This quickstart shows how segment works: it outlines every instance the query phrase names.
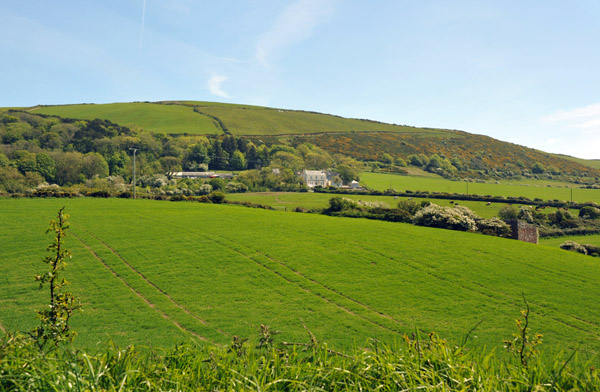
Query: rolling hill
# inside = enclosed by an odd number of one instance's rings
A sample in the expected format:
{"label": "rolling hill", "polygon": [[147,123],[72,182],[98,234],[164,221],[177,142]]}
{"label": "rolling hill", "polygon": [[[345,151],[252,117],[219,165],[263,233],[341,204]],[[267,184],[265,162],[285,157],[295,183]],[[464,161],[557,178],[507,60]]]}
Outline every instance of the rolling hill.
{"label": "rolling hill", "polygon": [[5,330],[28,330],[35,325],[33,309],[39,309],[46,299],[31,277],[45,268],[41,260],[50,237],[43,234],[48,221],[63,204],[72,218],[67,247],[74,252],[66,274],[71,288],[84,302],[84,312],[73,317],[73,326],[79,333],[76,345],[90,349],[112,337],[120,345],[139,344],[167,347],[184,340],[225,344],[235,336],[254,336],[261,323],[283,332],[280,340],[305,341],[304,325],[320,339],[342,349],[364,344],[368,336],[390,342],[416,330],[433,331],[458,343],[475,324],[483,322],[469,340],[469,345],[501,348],[503,338],[511,337],[524,294],[532,308],[531,329],[544,334],[544,345],[549,351],[573,348],[581,344],[580,352],[597,353],[600,349],[600,316],[592,311],[600,299],[597,287],[600,276],[598,262],[592,258],[552,248],[481,235],[383,222],[261,210],[232,206],[138,200],[80,199],[0,199],[5,224],[0,228],[3,248],[0,265],[0,323]]}
{"label": "rolling hill", "polygon": [[258,143],[279,144],[291,144],[312,143],[331,153],[338,153],[364,161],[378,161],[385,154],[404,159],[411,155],[422,154],[429,156],[437,154],[447,158],[457,158],[466,167],[479,171],[481,176],[492,176],[497,172],[520,173],[523,168],[531,170],[535,163],[539,163],[549,170],[576,176],[600,177],[600,168],[596,162],[556,155],[495,139],[490,137],[453,130],[422,128],[382,123],[368,120],[352,119],[319,113],[254,106],[193,101],[152,102],[45,106],[30,108],[29,112],[70,118],[91,120],[95,118],[105,119],[121,125],[138,127],[153,133],[212,135],[227,134],[251,138]]}

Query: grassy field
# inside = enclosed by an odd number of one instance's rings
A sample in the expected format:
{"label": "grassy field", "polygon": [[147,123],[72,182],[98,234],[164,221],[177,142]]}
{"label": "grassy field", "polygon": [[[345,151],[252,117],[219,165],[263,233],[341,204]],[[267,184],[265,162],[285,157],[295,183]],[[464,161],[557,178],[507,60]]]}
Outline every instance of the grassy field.
{"label": "grassy field", "polygon": [[213,119],[193,111],[193,105],[202,113],[217,117],[223,122],[231,133],[237,135],[265,135],[298,134],[329,132],[369,131],[405,132],[432,135],[446,135],[451,131],[416,128],[355,119],[350,119],[318,113],[267,108],[255,106],[189,101],[181,101],[168,105],[149,103],[124,103],[81,105],[49,106],[32,109],[36,112],[70,118],[90,119],[99,118],[106,119],[122,125],[137,125],[150,132],[207,134],[222,133],[221,129],[213,123]]}
{"label": "grassy field", "polygon": [[[566,188],[567,184],[532,180],[520,182],[482,183],[454,181],[437,178],[432,178],[365,172],[360,175],[362,185],[378,190],[383,190],[391,188],[401,190],[459,193],[499,196],[511,196],[515,197],[522,196],[533,199],[538,198],[545,200],[562,200],[567,201],[571,200],[571,188]],[[572,188],[572,195],[573,201],[580,202],[593,202],[600,203],[600,189],[594,189]]]}
{"label": "grassy field", "polygon": [[435,130],[401,126],[370,121],[344,118],[330,115],[310,112],[263,108],[207,106],[198,108],[200,111],[220,118],[226,125],[230,132],[236,135],[269,135],[292,134],[305,134],[327,132],[345,132],[354,131],[359,132],[372,131],[403,132],[433,134],[445,134],[449,131]]}
{"label": "grassy field", "polygon": [[540,238],[540,244],[557,247],[564,242],[568,240],[574,241],[583,244],[590,244],[600,246],[600,235],[583,235],[579,236],[574,236],[556,237],[554,238],[550,237],[544,238]]}
{"label": "grassy field", "polygon": [[600,169],[600,159],[583,159],[569,156],[565,155],[557,154],[559,157],[579,163],[596,169]]}
{"label": "grassy field", "polygon": [[[236,193],[227,195],[227,200],[238,201],[247,201],[270,206],[278,210],[288,211],[292,211],[297,207],[301,207],[307,209],[320,209],[327,208],[332,197],[337,196],[333,194],[313,193],[283,192],[263,192],[259,193]],[[505,204],[501,203],[492,203],[489,207],[486,202],[466,201],[460,201],[460,205],[466,206],[478,215],[484,218],[489,218],[497,216],[499,209]],[[343,197],[359,201],[376,201],[385,203],[392,207],[396,207],[399,201],[410,199],[407,197],[400,197],[397,199],[391,196],[372,196],[371,195],[343,195]],[[429,201],[435,204],[443,206],[450,206],[454,205],[454,201],[450,200],[425,198],[409,198],[413,201],[419,203],[423,201]],[[548,208],[544,210],[547,213],[554,212],[555,208]]]}
{"label": "grassy field", "polygon": [[32,311],[42,306],[46,295],[38,290],[31,276],[45,269],[41,259],[51,238],[43,234],[48,221],[63,204],[71,215],[71,235],[66,242],[74,256],[67,272],[71,290],[82,298],[85,311],[73,318],[73,327],[80,332],[76,345],[91,348],[111,337],[120,345],[144,344],[168,347],[181,340],[206,341],[224,345],[234,336],[255,336],[260,323],[282,331],[281,339],[289,341],[307,340],[303,323],[319,338],[341,348],[364,344],[368,336],[391,342],[416,329],[436,332],[457,342],[480,320],[484,320],[468,344],[500,348],[502,339],[512,335],[524,294],[532,307],[531,329],[542,333],[548,350],[570,349],[581,343],[581,352],[600,351],[600,315],[589,310],[596,308],[599,298],[600,267],[596,259],[556,249],[481,235],[384,222],[262,210],[231,206],[116,199],[0,199],[4,222],[0,234],[3,252],[0,257],[0,324],[6,330],[27,330],[36,324]]}
{"label": "grassy field", "polygon": [[61,117],[92,120],[96,118],[105,119],[121,125],[129,126],[136,125],[150,132],[161,133],[222,134],[222,130],[215,124],[213,119],[194,112],[191,107],[179,105],[164,105],[148,103],[113,103],[111,104],[71,105],[57,106],[51,106],[36,108],[33,112],[56,115]]}

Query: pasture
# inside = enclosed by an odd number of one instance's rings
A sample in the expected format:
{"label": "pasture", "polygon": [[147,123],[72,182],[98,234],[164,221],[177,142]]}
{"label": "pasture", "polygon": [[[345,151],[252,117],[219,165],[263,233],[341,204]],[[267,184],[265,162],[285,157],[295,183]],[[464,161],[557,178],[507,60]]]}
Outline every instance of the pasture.
{"label": "pasture", "polygon": [[252,107],[239,107],[213,105],[199,108],[201,112],[216,116],[224,122],[231,133],[235,135],[278,135],[323,133],[338,132],[386,132],[417,133],[427,135],[447,135],[450,131],[427,129],[389,124],[372,121],[346,118],[325,114],[302,111]]}
{"label": "pasture", "polygon": [[580,345],[581,352],[594,353],[600,351],[600,316],[594,311],[599,299],[600,266],[596,259],[556,249],[476,234],[384,222],[186,202],[81,198],[77,199],[0,199],[4,224],[0,231],[3,252],[0,257],[0,325],[6,330],[28,330],[36,324],[33,311],[44,305],[46,294],[38,289],[32,277],[45,269],[41,259],[52,237],[43,234],[49,221],[64,204],[72,225],[66,245],[74,254],[66,273],[72,290],[84,302],[84,312],[73,317],[73,328],[80,333],[74,344],[92,349],[112,338],[120,345],[139,344],[168,347],[177,342],[186,340],[226,344],[235,336],[255,336],[260,323],[281,331],[280,340],[307,341],[303,324],[321,339],[340,349],[364,344],[368,336],[390,342],[416,330],[433,331],[458,343],[475,324],[482,322],[467,344],[501,350],[502,339],[512,336],[524,293],[532,308],[531,330],[543,333],[546,350],[570,349]]}
{"label": "pasture", "polygon": [[[313,209],[323,209],[328,207],[330,199],[335,196],[340,196],[335,194],[316,193],[280,192],[261,192],[257,193],[237,193],[227,194],[227,199],[234,201],[246,201],[270,206],[278,210],[289,211],[293,211],[297,206],[308,210]],[[386,203],[390,208],[395,208],[400,200],[411,200],[417,203],[424,201],[428,201],[441,206],[453,206],[455,201],[443,199],[398,197],[397,199],[391,196],[376,196],[356,194],[350,194],[346,195],[340,195],[346,198],[358,201],[381,202]],[[498,211],[505,204],[501,203],[493,203],[488,206],[486,202],[470,201],[460,201],[460,205],[466,206],[482,218],[490,218],[498,215]],[[545,213],[556,211],[554,208],[546,208]]]}
{"label": "pasture", "polygon": [[222,134],[222,130],[215,124],[213,119],[195,112],[191,107],[179,105],[165,105],[150,103],[112,103],[110,104],[89,104],[54,106],[47,106],[33,109],[35,113],[40,113],[61,116],[59,117],[92,120],[97,118],[105,119],[124,126],[137,126],[149,132],[161,133]]}
{"label": "pasture", "polygon": [[361,184],[377,190],[396,189],[402,191],[408,190],[415,191],[445,192],[449,193],[472,194],[513,197],[523,196],[532,199],[537,198],[545,200],[554,200],[571,201],[571,193],[574,202],[591,202],[600,203],[600,189],[570,188],[567,184],[544,181],[531,180],[516,182],[515,181],[494,183],[484,183],[446,180],[441,178],[432,178],[416,176],[405,176],[389,174],[365,172],[360,174]]}
{"label": "pasture", "polygon": [[554,237],[540,238],[539,243],[543,245],[550,246],[558,247],[564,242],[568,240],[577,242],[581,244],[590,244],[600,246],[600,234],[593,235],[582,235],[574,236]]}
{"label": "pasture", "polygon": [[[223,132],[210,116],[218,117],[226,126],[229,132],[235,135],[271,135],[304,134],[327,132],[347,132],[352,131],[361,132],[365,131],[415,133],[427,135],[442,135],[453,134],[449,131],[417,128],[356,119],[351,119],[319,113],[268,108],[255,106],[189,101],[181,101],[168,104],[148,103],[131,103],[87,104],[56,106],[47,106],[31,109],[36,112],[70,118],[91,120],[97,118],[106,119],[121,125],[136,125],[147,131],[159,133],[221,134]],[[195,106],[200,113],[194,112]]]}

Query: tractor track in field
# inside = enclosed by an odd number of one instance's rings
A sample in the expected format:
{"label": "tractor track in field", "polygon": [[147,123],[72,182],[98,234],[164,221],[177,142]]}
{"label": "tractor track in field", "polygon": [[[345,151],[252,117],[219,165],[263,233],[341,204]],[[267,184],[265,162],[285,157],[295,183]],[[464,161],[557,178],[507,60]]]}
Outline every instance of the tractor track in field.
{"label": "tractor track in field", "polygon": [[[460,284],[458,280],[452,280],[434,273],[430,271],[430,267],[423,266],[414,260],[411,264],[403,262],[407,267],[430,276],[447,284],[451,284],[466,290],[489,298],[497,303],[502,303],[497,296],[503,297],[512,302],[517,306],[521,303],[516,301],[510,296],[504,292],[491,289],[477,282],[471,282],[475,285],[480,287],[480,290]],[[558,323],[596,337],[600,337],[600,333],[589,330],[573,324],[567,321],[559,319],[551,315],[548,311],[548,306],[533,302],[529,303],[545,310],[545,312],[540,312],[539,314],[552,320]],[[567,318],[571,318],[583,324],[593,327],[598,328],[598,324],[585,319],[558,311],[549,310]],[[363,245],[357,245],[364,251],[389,260],[396,263],[400,261],[377,250],[366,247]],[[530,267],[540,269],[541,271],[548,272],[546,269],[536,266],[528,264]],[[321,235],[321,238],[329,239],[327,236]],[[461,278],[454,274],[455,278]],[[267,254],[263,256],[270,258]],[[356,246],[356,243],[351,244]]]}
{"label": "tractor track in field", "polygon": [[[520,304],[507,294],[503,292],[491,289],[477,282],[472,282],[474,285],[479,286],[482,290],[469,287],[447,278],[434,273],[428,269],[430,268],[421,266],[415,261],[409,265],[405,259],[403,264],[412,269],[429,275],[447,284],[452,284],[470,292],[485,296],[497,303],[502,303],[497,296],[503,297],[512,302],[517,306]],[[546,312],[540,312],[539,315],[549,318],[556,322],[596,337],[600,337],[600,333],[588,330],[555,317],[547,312],[548,306],[532,302],[528,302],[531,304],[546,310]],[[588,320],[585,320],[575,316],[558,311],[553,311],[566,318],[572,318],[584,324],[597,328],[598,325]],[[363,246],[359,247],[365,251],[374,254],[394,262],[400,261],[376,250],[370,249]],[[458,278],[460,276],[452,275]]]}
{"label": "tractor track in field", "polygon": [[248,249],[251,251],[263,256],[264,257],[281,266],[288,269],[293,273],[313,283],[314,284],[334,293],[380,316],[390,320],[402,326],[407,327],[405,324],[389,315],[382,312],[378,310],[374,309],[367,305],[343,293],[338,290],[328,286],[314,279],[307,276],[301,272],[297,270],[283,262],[267,254],[259,251],[255,249]]}
{"label": "tractor track in field", "polygon": [[[288,282],[300,288],[304,291],[320,298],[326,302],[352,315],[393,333],[402,334],[404,332],[393,329],[369,318],[360,315],[348,308],[321,294],[315,292],[303,286],[301,283],[295,282],[287,277],[282,273],[275,270],[249,255],[223,242],[225,240],[236,245],[241,246],[233,241],[224,237],[219,237],[221,240],[206,236],[205,237],[231,251],[257,264]],[[372,313],[389,320],[403,327],[408,328],[405,324],[400,321],[395,319],[388,315],[373,309],[368,306],[317,281],[295,270],[284,263],[265,254],[259,251],[242,245],[242,247],[247,249],[248,251],[264,257],[269,260],[289,270],[293,273],[309,282],[350,301]],[[169,225],[181,231],[186,231],[194,236],[198,234],[187,228],[181,227],[176,225],[171,224]],[[143,219],[149,219],[146,217],[139,217]]]}
{"label": "tractor track in field", "polygon": [[[480,284],[472,282],[481,288],[479,289],[466,286],[457,281],[452,280],[434,273],[430,267],[420,266],[416,259],[409,263],[402,263],[409,268],[428,275],[442,282],[456,286],[469,292],[484,296],[499,304],[503,302],[495,294],[505,298],[518,307],[520,303],[506,293],[488,288]],[[541,317],[546,317],[558,323],[596,338],[600,337],[600,333],[592,331],[556,317],[551,314],[552,312],[567,319],[571,318],[583,324],[597,328],[598,325],[590,321],[558,311],[552,310],[545,305],[538,304],[534,302],[528,302],[531,304],[547,311],[538,313]],[[347,296],[336,290],[328,287],[292,268],[280,261],[272,257],[253,249],[243,246],[245,248],[274,262],[279,264],[283,267],[288,269],[293,273],[329,291],[349,300],[366,309],[380,316],[385,317],[402,325],[402,323],[379,311],[373,309],[357,300]],[[332,301],[317,293],[313,292],[283,276],[282,274],[277,272],[258,261],[226,244],[221,243],[213,238],[209,238],[217,243],[249,259],[281,277],[287,281],[296,285],[304,290],[309,292],[338,307],[383,328],[390,330],[388,327],[382,326],[380,324],[356,314],[343,306]],[[363,245],[359,245],[360,249],[366,252],[379,256],[396,263],[400,261],[376,250],[371,249]],[[195,233],[187,228],[183,228],[176,225],[170,225],[195,235]],[[221,238],[239,245],[231,240],[221,236]],[[530,267],[539,269],[544,271],[545,269],[530,265]],[[328,238],[322,235],[321,238]]]}
{"label": "tractor track in field", "polygon": [[7,331],[4,326],[3,326],[1,322],[0,323],[0,329],[5,335],[7,332]]}
{"label": "tractor track in field", "polygon": [[[401,332],[390,328],[374,320],[358,314],[344,306],[323,295],[313,291],[308,288],[303,286],[301,283],[295,282],[284,275],[284,274],[273,269],[249,255],[248,255],[232,247],[211,237],[211,241],[212,241],[228,249],[257,264],[291,284],[296,286],[308,293],[316,296],[328,303],[354,316],[364,320],[381,328],[394,333],[403,333]],[[322,287],[327,289],[327,287],[322,285],[315,281],[304,277],[306,279]],[[349,298],[349,297],[344,296],[342,297],[347,298],[360,305],[360,303]],[[373,313],[373,310],[363,305],[361,305]],[[263,256],[273,261],[273,259],[264,255]],[[254,253],[262,255],[259,251]],[[279,263],[281,265],[285,267],[285,264]],[[300,273],[299,276],[303,277]]]}
{"label": "tractor track in field", "polygon": [[[521,302],[516,301],[506,293],[488,288],[477,282],[471,282],[475,285],[478,286],[483,290],[480,290],[466,286],[450,279],[440,276],[424,268],[420,268],[413,265],[404,264],[413,269],[427,274],[448,284],[456,285],[462,289],[481,295],[485,296],[497,303],[502,303],[498,297],[503,297],[512,302],[517,307]],[[531,304],[546,310],[546,312],[538,312],[539,315],[549,318],[560,324],[562,324],[593,336],[600,337],[599,333],[585,329],[576,325],[572,324],[567,321],[556,318],[547,312],[548,306],[528,301]],[[598,327],[598,325],[590,321],[579,318],[559,311],[554,311],[566,318],[572,318],[580,322],[591,326]],[[393,258],[378,252],[371,250],[370,252],[378,255],[392,261],[399,262]],[[489,292],[496,294],[495,296]]]}
{"label": "tractor track in field", "polygon": [[[153,287],[167,298],[171,303],[184,312],[204,325],[209,326],[208,322],[193,313],[188,309],[175,300],[173,297],[151,281],[142,273],[138,270],[121,256],[117,251],[107,244],[102,240],[92,233],[87,233],[99,242],[119,259],[148,284]],[[231,337],[226,333],[218,328],[214,328],[217,332],[226,337]]]}
{"label": "tractor track in field", "polygon": [[93,249],[80,238],[71,231],[71,235],[81,243],[83,247],[109,271],[114,277],[118,279],[136,295],[147,304],[150,308],[154,310],[158,313],[165,319],[169,321],[173,324],[179,329],[184,332],[192,335],[203,341],[214,344],[216,344],[205,337],[195,332],[184,327],[175,320],[171,318],[145,297],[141,293],[136,290],[123,278],[118,274],[99,256],[93,251]]}

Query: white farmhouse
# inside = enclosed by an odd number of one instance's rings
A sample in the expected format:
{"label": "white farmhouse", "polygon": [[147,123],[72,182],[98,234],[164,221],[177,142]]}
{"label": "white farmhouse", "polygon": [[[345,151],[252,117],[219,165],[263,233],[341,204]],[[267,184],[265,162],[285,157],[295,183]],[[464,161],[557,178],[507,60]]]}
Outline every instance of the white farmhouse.
{"label": "white farmhouse", "polygon": [[303,170],[302,175],[305,184],[310,188],[314,188],[315,186],[319,186],[323,187],[328,186],[327,175],[324,171],[310,170]]}

